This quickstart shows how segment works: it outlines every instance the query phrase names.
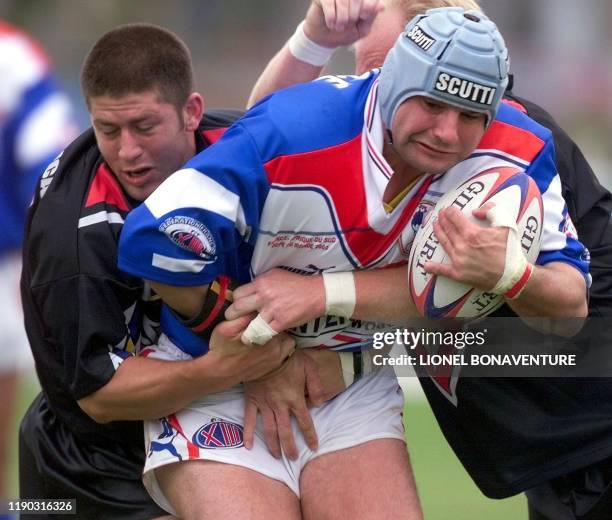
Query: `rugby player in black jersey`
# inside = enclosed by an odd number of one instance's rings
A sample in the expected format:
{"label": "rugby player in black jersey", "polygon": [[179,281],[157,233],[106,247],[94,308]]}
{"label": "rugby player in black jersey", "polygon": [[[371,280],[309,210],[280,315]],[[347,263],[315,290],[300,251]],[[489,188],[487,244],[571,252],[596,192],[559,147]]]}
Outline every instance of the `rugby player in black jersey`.
{"label": "rugby player in black jersey", "polygon": [[[26,326],[42,389],[26,413],[20,428],[20,498],[76,498],[77,518],[146,519],[165,515],[147,495],[141,481],[144,452],[141,419],[160,417],[179,409],[197,397],[258,377],[276,368],[294,347],[290,339],[273,340],[262,349],[241,348],[228,355],[219,349],[202,358],[181,362],[167,362],[136,355],[157,339],[160,303],[142,281],[117,270],[117,243],[126,214],[155,190],[160,183],[195,154],[214,142],[240,113],[231,111],[210,111],[203,115],[203,97],[194,91],[191,58],[186,46],[175,34],[153,25],[133,24],[110,31],[97,42],[85,60],[81,80],[93,127],[71,143],[41,176],[27,224],[21,285]],[[218,328],[211,343],[234,344],[232,328]]]}

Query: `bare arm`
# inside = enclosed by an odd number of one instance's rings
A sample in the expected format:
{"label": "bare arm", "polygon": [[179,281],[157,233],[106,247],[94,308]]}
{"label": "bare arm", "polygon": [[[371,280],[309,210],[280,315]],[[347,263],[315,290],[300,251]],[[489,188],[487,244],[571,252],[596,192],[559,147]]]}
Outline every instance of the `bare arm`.
{"label": "bare arm", "polygon": [[[232,320],[253,312],[259,312],[274,330],[279,331],[302,324],[325,314],[325,294],[322,275],[304,276],[288,272],[277,268],[260,275],[252,282],[241,287],[234,291],[234,302],[226,311],[226,318]],[[359,271],[354,273],[357,303],[353,314],[353,318],[385,321],[402,325],[418,314],[410,295],[408,284],[407,267],[403,266],[369,271]]]}
{"label": "bare arm", "polygon": [[[375,16],[383,7],[382,0],[314,0],[309,8],[304,21],[304,32],[309,39],[318,45],[332,49],[351,44],[368,33]],[[312,65],[295,57],[291,52],[287,42],[268,64],[256,82],[251,93],[247,105],[247,109],[267,95],[281,88],[316,79],[320,74],[323,66]]]}
{"label": "bare arm", "polygon": [[579,331],[583,324],[582,320],[562,319],[566,318],[585,318],[589,312],[586,297],[586,286],[584,278],[575,268],[560,262],[552,262],[543,266],[537,266],[524,290],[518,298],[507,302],[517,315],[524,317],[548,317],[557,318],[550,321],[550,329],[543,332],[550,332],[558,335],[571,337]]}
{"label": "bare arm", "polygon": [[214,330],[211,343],[223,343],[223,348],[209,351],[205,356],[186,361],[167,361],[142,357],[131,357],[124,361],[108,383],[92,394],[78,401],[82,409],[95,420],[102,423],[119,420],[142,420],[158,418],[179,410],[198,397],[227,389],[241,382],[258,378],[278,367],[294,348],[294,342],[285,335],[275,338],[263,347],[255,349],[242,345],[237,335],[249,320],[248,317],[232,323],[222,323]]}
{"label": "bare arm", "polygon": [[[234,304],[226,311],[226,318],[231,319],[256,311],[277,331],[298,325],[325,314],[325,295],[322,276],[301,276],[278,269],[273,269],[234,292]],[[461,213],[453,216],[461,220],[457,226],[451,226],[451,219],[442,214],[435,226],[436,236],[452,257],[452,264],[426,264],[427,270],[485,290],[491,289],[500,277],[504,267],[506,241],[508,230],[504,228],[483,228],[469,221]],[[575,268],[555,261],[545,266],[536,266],[534,273],[519,298],[509,302],[516,313],[523,317],[544,316],[561,318],[586,316],[587,309],[585,280]],[[409,291],[407,270],[405,266],[388,269],[355,272],[356,303],[353,318],[372,319],[401,324],[418,315]],[[554,327],[552,331],[564,335],[573,335],[580,320],[566,320],[564,327]],[[555,320],[560,326],[564,320]],[[445,232],[442,226],[449,226]],[[481,258],[488,258],[484,264]]]}

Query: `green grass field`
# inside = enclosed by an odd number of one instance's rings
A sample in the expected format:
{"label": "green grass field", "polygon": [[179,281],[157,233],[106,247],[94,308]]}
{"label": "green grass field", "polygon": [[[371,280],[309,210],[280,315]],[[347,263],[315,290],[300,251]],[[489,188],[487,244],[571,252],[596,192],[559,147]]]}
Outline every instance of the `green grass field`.
{"label": "green grass field", "polygon": [[[525,499],[521,496],[505,500],[489,500],[480,493],[456,458],[443,437],[427,404],[423,401],[411,400],[407,404],[404,416],[411,458],[416,477],[419,493],[427,520],[482,520],[506,520],[527,519]],[[37,383],[32,379],[22,381],[18,409],[19,418],[24,413],[37,391]],[[11,450],[10,470],[11,474],[9,496],[17,497],[17,423],[13,434],[15,449]]]}

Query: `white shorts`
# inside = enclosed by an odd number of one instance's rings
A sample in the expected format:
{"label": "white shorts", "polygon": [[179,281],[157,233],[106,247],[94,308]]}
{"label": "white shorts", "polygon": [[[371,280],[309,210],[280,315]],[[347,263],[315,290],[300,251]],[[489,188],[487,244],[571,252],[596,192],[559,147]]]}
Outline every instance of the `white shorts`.
{"label": "white shorts", "polygon": [[[294,419],[292,423],[299,456],[294,462],[283,455],[280,459],[275,459],[269,452],[265,444],[261,419],[259,416],[251,451],[243,447],[244,399],[242,388],[236,387],[224,392],[208,396],[191,404],[180,412],[159,420],[145,422],[145,438],[147,454],[143,478],[145,486],[157,504],[171,514],[176,514],[157,483],[154,469],[165,465],[188,460],[211,460],[245,467],[284,483],[299,497],[299,481],[301,472],[308,462],[321,455],[378,439],[397,439],[405,442],[402,418],[404,396],[391,367],[384,367],[357,381],[341,394],[320,407],[310,409],[319,441],[319,448],[315,452],[308,448]],[[168,343],[161,339],[162,349],[168,353]],[[159,357],[168,357],[160,352]]]}
{"label": "white shorts", "polygon": [[1,318],[0,333],[0,374],[4,371],[12,371],[32,366],[33,362],[28,340],[25,332],[19,285],[21,270],[21,259],[18,253],[0,256],[0,314]]}

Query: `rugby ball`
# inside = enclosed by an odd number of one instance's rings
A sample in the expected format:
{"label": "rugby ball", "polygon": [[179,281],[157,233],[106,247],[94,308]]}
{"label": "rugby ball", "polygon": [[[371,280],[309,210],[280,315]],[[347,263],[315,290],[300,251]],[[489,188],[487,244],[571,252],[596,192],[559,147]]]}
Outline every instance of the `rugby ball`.
{"label": "rugby ball", "polygon": [[433,223],[441,209],[454,206],[474,222],[484,227],[490,227],[489,221],[477,219],[472,215],[472,211],[488,202],[504,207],[516,221],[523,251],[529,262],[535,262],[540,251],[543,222],[543,206],[540,192],[534,180],[517,167],[501,167],[486,170],[475,175],[441,197],[433,210],[429,212],[415,237],[409,259],[409,284],[412,297],[420,314],[428,318],[478,318],[488,315],[504,303],[504,297],[478,289],[442,276],[437,276],[425,271],[424,266],[426,261],[450,263],[450,259],[437,240],[433,231]]}

